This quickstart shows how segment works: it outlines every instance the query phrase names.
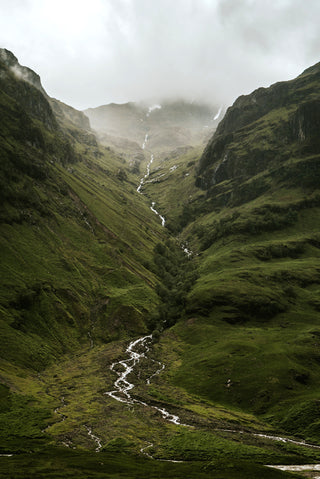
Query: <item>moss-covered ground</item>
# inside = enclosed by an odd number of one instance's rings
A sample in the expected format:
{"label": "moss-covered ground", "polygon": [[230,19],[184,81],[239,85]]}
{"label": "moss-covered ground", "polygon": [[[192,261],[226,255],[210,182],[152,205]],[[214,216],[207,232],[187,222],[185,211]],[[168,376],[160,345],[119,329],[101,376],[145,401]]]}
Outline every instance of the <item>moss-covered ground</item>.
{"label": "moss-covered ground", "polygon": [[[113,477],[226,477],[277,477],[285,474],[262,467],[266,464],[299,464],[319,461],[319,450],[255,437],[254,433],[274,434],[276,430],[251,414],[242,412],[240,408],[226,407],[201,395],[190,394],[183,388],[170,385],[177,372],[181,369],[181,356],[186,347],[173,330],[168,330],[159,343],[154,344],[138,371],[129,378],[136,386],[131,394],[148,404],[164,407],[180,417],[185,426],[167,423],[157,411],[139,404],[128,405],[116,401],[104,393],[113,389],[116,376],[110,369],[111,362],[124,358],[125,342],[112,342],[107,345],[84,349],[75,356],[69,354],[39,374],[30,375],[29,371],[21,369],[12,369],[7,373],[2,372],[4,381],[11,385],[11,392],[6,388],[1,388],[1,454],[12,454],[12,457],[1,456],[1,477],[63,477],[100,477],[104,474]],[[145,382],[157,366],[152,359],[163,360],[164,356],[167,361],[165,371],[154,377],[150,385]],[[100,452],[94,452],[97,444],[88,433],[88,426],[100,440],[102,445]]]}

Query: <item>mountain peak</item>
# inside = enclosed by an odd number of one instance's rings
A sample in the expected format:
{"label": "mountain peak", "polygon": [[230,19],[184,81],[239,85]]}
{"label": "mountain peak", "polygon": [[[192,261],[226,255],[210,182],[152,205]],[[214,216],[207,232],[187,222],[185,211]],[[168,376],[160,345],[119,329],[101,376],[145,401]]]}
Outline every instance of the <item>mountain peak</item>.
{"label": "mountain peak", "polygon": [[19,61],[12,52],[4,48],[0,48],[0,62],[4,63],[8,68],[15,76],[17,79],[22,80],[32,85],[40,91],[46,96],[48,96],[42,86],[40,76],[31,69],[27,67],[20,65]]}
{"label": "mountain peak", "polygon": [[0,61],[1,61],[9,67],[16,65],[18,62],[18,60],[12,52],[4,48],[0,48]]}

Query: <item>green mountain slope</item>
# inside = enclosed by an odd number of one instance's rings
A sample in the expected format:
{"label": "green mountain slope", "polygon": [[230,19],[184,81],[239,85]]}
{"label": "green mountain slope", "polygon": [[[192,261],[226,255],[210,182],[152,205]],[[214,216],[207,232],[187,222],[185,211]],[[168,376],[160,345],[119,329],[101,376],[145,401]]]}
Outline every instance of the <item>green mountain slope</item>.
{"label": "green mountain slope", "polygon": [[[36,87],[15,74],[20,65],[7,53],[11,61],[1,62],[1,251],[2,357],[17,364],[38,368],[43,366],[54,357],[88,340],[88,334],[105,340],[134,332],[145,332],[145,313],[153,310],[157,299],[153,289],[155,282],[155,275],[143,266],[152,255],[152,250],[163,232],[148,208],[139,197],[129,179],[124,180],[119,173],[123,164],[113,153],[98,146],[84,115],[54,100],[50,100]],[[59,116],[54,114],[51,104],[59,111]]]}
{"label": "green mountain slope", "polygon": [[[319,121],[320,65],[316,64],[293,81],[276,84],[268,89],[260,89],[245,97],[240,97],[227,112],[196,166],[189,168],[189,174],[194,175],[196,187],[189,187],[189,193],[194,199],[189,201],[187,223],[181,222],[180,233],[198,255],[195,259],[198,263],[198,278],[187,297],[187,320],[176,325],[175,332],[184,344],[181,367],[174,373],[174,382],[192,392],[223,404],[264,415],[290,432],[319,440],[320,415],[318,405],[320,372],[318,350],[320,285],[319,176]],[[166,204],[159,187],[155,182],[151,194],[162,199],[163,215],[170,214],[171,204]],[[174,186],[176,199],[185,193],[184,186],[182,182]]]}

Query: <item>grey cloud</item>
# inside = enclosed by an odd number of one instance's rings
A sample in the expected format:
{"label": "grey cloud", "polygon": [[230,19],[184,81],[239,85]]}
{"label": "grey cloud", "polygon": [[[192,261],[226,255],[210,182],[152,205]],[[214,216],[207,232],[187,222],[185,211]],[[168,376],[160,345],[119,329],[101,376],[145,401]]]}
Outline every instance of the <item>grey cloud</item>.
{"label": "grey cloud", "polygon": [[285,0],[265,3],[249,0],[73,0],[63,1],[37,0],[1,0],[0,35],[1,46],[11,49],[20,61],[38,72],[48,93],[78,108],[101,105],[112,101],[121,102],[148,98],[159,99],[164,97],[183,96],[189,99],[208,99],[216,103],[230,104],[237,96],[260,86],[266,86],[276,81],[293,77],[318,60],[320,42],[318,30],[320,3],[316,0]]}

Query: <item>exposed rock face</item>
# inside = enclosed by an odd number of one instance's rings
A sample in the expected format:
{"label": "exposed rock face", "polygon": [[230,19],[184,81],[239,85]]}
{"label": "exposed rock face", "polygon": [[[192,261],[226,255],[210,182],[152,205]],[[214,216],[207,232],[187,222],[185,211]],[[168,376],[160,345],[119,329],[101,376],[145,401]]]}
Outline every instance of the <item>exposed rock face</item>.
{"label": "exposed rock face", "polygon": [[55,99],[49,97],[42,86],[40,76],[28,67],[21,66],[13,53],[6,49],[0,49],[0,88],[10,96],[14,97],[21,106],[33,117],[43,122],[48,129],[53,130],[58,129],[58,123],[64,127],[68,126],[87,131],[86,135],[83,131],[81,133],[88,144],[97,144],[95,138],[90,129],[90,123],[85,114]]}
{"label": "exposed rock face", "polygon": [[96,147],[98,146],[96,138],[92,131],[91,132],[90,122],[87,116],[83,112],[79,111],[68,105],[54,98],[50,98],[50,104],[57,119],[59,123],[63,130],[70,134],[77,140],[87,145]]}
{"label": "exposed rock face", "polygon": [[76,127],[80,128],[84,130],[90,130],[90,122],[88,117],[82,112],[77,110],[70,106],[65,104],[58,100],[51,98],[50,103],[54,112],[58,119],[60,118]]}
{"label": "exposed rock face", "polygon": [[3,62],[16,77],[18,79],[20,79],[32,85],[42,92],[46,97],[47,95],[41,84],[40,76],[28,67],[22,66],[19,64],[18,60],[13,53],[6,49],[0,49],[0,61]]}
{"label": "exposed rock face", "polygon": [[295,113],[291,119],[290,130],[292,134],[292,139],[300,141],[302,143],[308,140],[314,140],[318,145],[318,141],[320,138],[319,132],[320,130],[320,99],[316,100],[316,99],[304,103],[298,107]]}
{"label": "exposed rock face", "polygon": [[[42,87],[40,77],[30,69],[20,65],[16,57],[9,51],[5,49],[0,49],[0,91],[9,99],[0,103],[0,116],[6,128],[14,123],[18,125],[15,130],[15,138],[26,145],[45,151],[51,155],[51,161],[56,159],[64,164],[77,161],[78,157],[73,146],[75,140],[90,146],[97,147],[97,141],[90,128],[89,119],[81,112],[57,100],[50,98]],[[50,136],[45,135],[45,129],[56,135],[55,140],[51,141]],[[43,163],[39,162],[39,169],[36,173],[39,177],[42,173]],[[13,157],[18,156],[12,152]]]}
{"label": "exposed rock face", "polygon": [[320,120],[320,62],[292,81],[278,83],[268,88],[260,88],[249,95],[239,97],[227,112],[207,146],[199,162],[197,184],[206,190],[226,180],[244,179],[249,178],[296,155],[318,153],[320,144],[319,134]]}
{"label": "exposed rock face", "polygon": [[5,49],[0,49],[0,89],[16,100],[21,106],[30,116],[39,120],[50,130],[55,130],[57,127],[56,119],[49,103],[49,99],[41,84],[40,77],[30,69],[19,64],[17,59],[12,53]]}

